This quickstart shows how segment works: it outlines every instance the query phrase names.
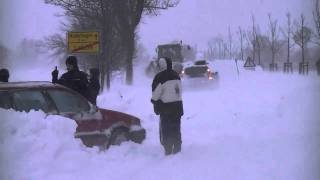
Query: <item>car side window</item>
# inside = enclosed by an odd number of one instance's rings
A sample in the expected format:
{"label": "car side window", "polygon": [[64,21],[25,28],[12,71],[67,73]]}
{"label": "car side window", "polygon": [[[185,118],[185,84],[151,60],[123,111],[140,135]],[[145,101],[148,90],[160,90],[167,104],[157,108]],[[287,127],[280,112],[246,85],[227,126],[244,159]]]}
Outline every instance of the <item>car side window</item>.
{"label": "car side window", "polygon": [[90,109],[90,107],[87,101],[79,95],[75,94],[72,94],[71,92],[60,90],[48,90],[47,92],[54,102],[57,107],[58,111],[63,113],[68,112],[72,112],[76,113],[81,112],[88,112]]}
{"label": "car side window", "polygon": [[5,91],[0,91],[0,108],[8,109],[12,108],[11,99],[9,92]]}
{"label": "car side window", "polygon": [[45,112],[48,112],[48,105],[41,91],[39,90],[25,90],[23,91],[17,91],[13,92],[13,100],[16,110],[20,111],[24,111],[28,112],[31,110],[37,110],[35,111],[41,110]]}

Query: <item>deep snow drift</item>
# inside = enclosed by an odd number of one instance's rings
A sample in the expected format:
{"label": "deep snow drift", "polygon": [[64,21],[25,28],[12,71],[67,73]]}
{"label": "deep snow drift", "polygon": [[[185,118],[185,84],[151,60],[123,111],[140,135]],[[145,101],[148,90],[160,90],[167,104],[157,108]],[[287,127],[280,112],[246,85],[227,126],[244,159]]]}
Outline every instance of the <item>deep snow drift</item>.
{"label": "deep snow drift", "polygon": [[[252,71],[246,71],[241,68],[239,78],[233,61],[215,61],[214,65],[220,76],[219,87],[215,86],[201,88],[197,85],[185,87],[183,94],[185,113],[182,119],[182,135],[183,141],[182,152],[174,156],[165,156],[159,142],[158,129],[159,123],[158,118],[154,113],[150,102],[151,92],[151,79],[145,77],[143,67],[137,67],[135,84],[130,87],[123,85],[119,79],[113,83],[111,91],[103,93],[98,100],[98,106],[126,112],[139,117],[147,131],[147,137],[142,145],[127,142],[117,147],[112,147],[107,151],[101,152],[96,148],[85,148],[73,135],[76,124],[71,120],[57,116],[45,116],[42,112],[20,113],[10,111],[0,110],[1,117],[1,134],[0,138],[1,148],[2,175],[1,179],[30,179],[34,180],[51,179],[119,179],[211,179],[239,179],[252,180],[287,179],[296,180],[305,179],[316,180],[320,178],[317,172],[320,166],[320,144],[319,140],[320,130],[320,114],[319,110],[320,90],[320,79],[313,72],[309,76],[289,75],[278,73],[270,74],[260,70]],[[37,80],[35,76],[30,76],[27,80]]]}

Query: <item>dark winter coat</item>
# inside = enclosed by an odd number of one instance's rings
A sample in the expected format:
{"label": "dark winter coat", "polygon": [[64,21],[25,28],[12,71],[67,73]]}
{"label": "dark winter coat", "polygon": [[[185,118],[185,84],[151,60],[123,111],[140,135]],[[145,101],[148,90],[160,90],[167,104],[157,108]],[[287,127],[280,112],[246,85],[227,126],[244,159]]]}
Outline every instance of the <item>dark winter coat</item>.
{"label": "dark winter coat", "polygon": [[99,74],[99,69],[95,68],[91,68],[93,69],[90,69],[90,76],[87,93],[87,97],[90,102],[95,105],[96,105],[96,100],[100,90],[100,85],[99,78],[100,72]]}
{"label": "dark winter coat", "polygon": [[67,87],[75,91],[76,91],[85,97],[87,96],[87,89],[88,85],[87,74],[77,69],[73,69],[63,74],[60,78],[61,79],[57,79],[56,76],[53,76],[52,81],[53,83],[57,83]]}
{"label": "dark winter coat", "polygon": [[96,79],[92,78],[89,80],[88,89],[88,93],[87,97],[90,102],[95,105],[96,105],[96,100],[100,90],[100,86],[99,79]]}
{"label": "dark winter coat", "polygon": [[153,80],[152,87],[152,97],[151,102],[152,102],[154,106],[154,110],[156,114],[170,114],[180,116],[184,115],[183,114],[183,108],[182,97],[181,82],[180,78],[177,72],[175,72],[172,68],[172,63],[170,59],[160,59],[159,62],[160,66],[163,66],[163,65],[160,64],[165,64],[164,66],[166,66],[164,70],[158,73]]}

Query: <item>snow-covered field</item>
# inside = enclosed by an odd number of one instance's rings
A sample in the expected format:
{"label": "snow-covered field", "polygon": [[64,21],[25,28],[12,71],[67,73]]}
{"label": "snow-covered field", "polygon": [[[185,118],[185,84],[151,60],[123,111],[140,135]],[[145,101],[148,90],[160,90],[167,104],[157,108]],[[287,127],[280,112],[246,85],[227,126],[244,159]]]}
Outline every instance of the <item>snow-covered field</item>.
{"label": "snow-covered field", "polygon": [[[239,78],[233,61],[217,61],[213,63],[220,76],[219,86],[200,88],[196,85],[185,87],[183,95],[185,114],[182,119],[182,135],[183,141],[182,152],[174,156],[165,156],[158,136],[159,118],[154,114],[150,101],[152,80],[143,75],[143,67],[136,67],[136,79],[134,85],[129,87],[114,81],[111,91],[103,93],[98,100],[98,106],[126,112],[141,118],[142,124],[147,129],[147,137],[142,145],[127,142],[117,147],[112,147],[107,151],[101,152],[96,148],[85,148],[79,140],[73,138],[73,134],[76,124],[71,120],[57,116],[47,116],[41,112],[21,113],[10,111],[0,110],[1,118],[0,144],[1,166],[0,179],[17,180],[41,180],[74,179],[78,180],[101,179],[121,180],[125,179],[140,180],[184,179],[197,180],[281,180],[285,179],[296,180],[318,180],[320,176],[319,170],[320,166],[320,113],[319,109],[320,101],[320,78],[313,73],[308,76],[290,75],[279,73],[270,74],[260,70],[252,71],[246,71],[240,68]],[[29,73],[28,81],[38,77]],[[21,78],[17,72],[13,80]]]}

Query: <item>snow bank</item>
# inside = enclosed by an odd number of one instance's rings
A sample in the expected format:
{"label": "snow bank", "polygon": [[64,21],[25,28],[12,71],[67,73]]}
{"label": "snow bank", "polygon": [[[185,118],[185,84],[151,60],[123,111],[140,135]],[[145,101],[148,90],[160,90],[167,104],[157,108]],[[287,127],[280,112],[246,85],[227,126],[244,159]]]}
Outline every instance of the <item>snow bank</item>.
{"label": "snow bank", "polygon": [[159,117],[154,114],[150,101],[151,93],[151,79],[144,76],[144,66],[136,67],[135,74],[136,78],[133,86],[125,86],[121,78],[112,83],[112,88],[98,97],[98,106],[132,114],[140,118],[143,126],[147,131],[147,138],[141,145],[130,142],[125,143],[117,147],[111,147],[107,152],[100,152],[95,148],[91,149],[83,147],[79,141],[73,138],[75,124],[68,119],[56,116],[45,117],[44,113],[34,112],[28,114],[9,111],[0,111],[3,129],[1,141],[5,148],[1,148],[1,155],[6,154],[5,158],[7,174],[7,178],[11,180],[30,179],[34,180],[51,179],[68,180],[105,179],[120,180],[124,179],[143,180],[179,179],[202,180],[222,179],[227,180],[281,180],[285,179],[296,180],[304,179],[319,180],[318,170],[320,165],[320,117],[319,104],[320,94],[320,79],[313,72],[308,76],[301,76],[294,74],[269,73],[260,71],[247,71],[240,67],[240,76],[238,77],[234,61],[215,61],[215,66],[220,75],[220,85],[217,89],[209,87],[197,89],[190,88],[184,90],[183,95],[185,113],[182,119],[182,137],[183,141],[182,152],[174,156],[166,157],[160,144],[158,132],[159,124]]}
{"label": "snow bank", "polygon": [[0,179],[4,180],[25,179],[47,179],[47,176],[52,173],[56,173],[54,167],[58,164],[64,164],[64,167],[72,166],[72,159],[78,154],[74,154],[74,152],[81,152],[82,148],[79,140],[73,138],[76,125],[73,120],[57,116],[47,116],[41,112],[37,112],[23,113],[0,109],[1,119],[1,128],[0,141],[1,147],[0,151],[1,159],[1,168]]}
{"label": "snow bank", "polygon": [[[320,133],[320,112],[318,111],[320,95],[320,85],[319,78],[312,71],[308,77],[295,74],[288,74],[264,72],[259,68],[255,71],[245,70],[239,61],[239,77],[234,61],[214,61],[214,65],[220,76],[219,88],[208,87],[200,88],[195,85],[186,89],[183,94],[185,113],[182,119],[183,150],[178,156],[161,158],[163,152],[158,140],[158,117],[154,115],[150,102],[151,92],[151,80],[139,75],[139,80],[132,88],[121,84],[114,84],[112,90],[99,97],[99,105],[105,107],[128,112],[134,114],[142,119],[142,124],[147,130],[148,136],[144,145],[140,148],[146,151],[142,159],[138,158],[136,165],[144,169],[143,173],[134,175],[134,179],[247,179],[318,179],[317,169],[320,165],[320,144],[317,140]],[[138,163],[150,158],[153,160],[148,167]],[[124,150],[131,151],[123,146]]]}

